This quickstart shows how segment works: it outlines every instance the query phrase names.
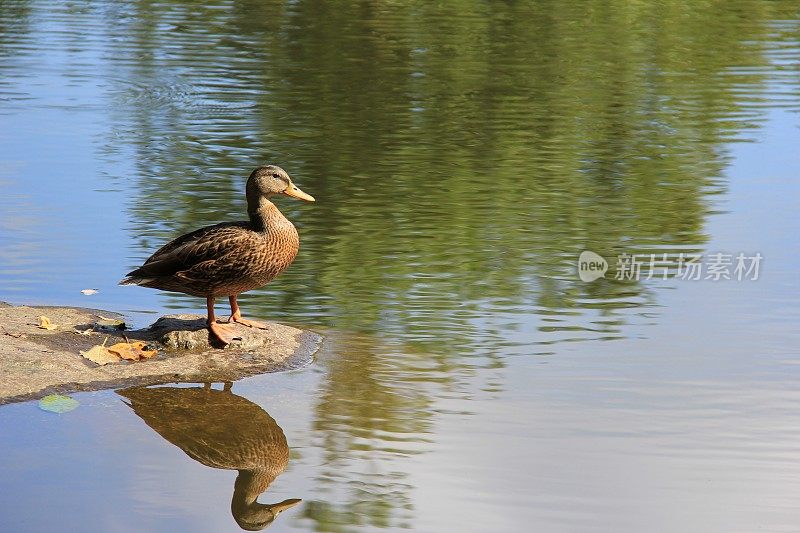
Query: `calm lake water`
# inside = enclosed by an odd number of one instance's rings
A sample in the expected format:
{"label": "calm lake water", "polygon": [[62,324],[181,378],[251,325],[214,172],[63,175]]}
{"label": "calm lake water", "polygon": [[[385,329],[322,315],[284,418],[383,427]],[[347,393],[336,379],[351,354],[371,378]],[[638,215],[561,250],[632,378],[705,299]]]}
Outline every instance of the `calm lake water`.
{"label": "calm lake water", "polygon": [[[249,437],[290,462],[259,498],[264,503],[303,499],[275,519],[270,531],[699,532],[797,531],[800,520],[800,159],[800,5],[796,2],[425,2],[151,2],[0,0],[0,300],[29,304],[81,305],[123,312],[139,327],[170,311],[203,312],[200,299],[115,284],[162,243],[188,229],[245,216],[244,181],[254,167],[267,161],[282,165],[318,203],[278,202],[301,232],[301,252],[290,270],[269,286],[240,298],[246,314],[321,331],[327,338],[311,364],[299,370],[236,381],[231,394],[193,389],[75,393],[80,408],[57,416],[30,402],[0,407],[0,531],[239,531],[246,481],[235,482]],[[605,278],[583,283],[575,268],[584,249],[600,254],[611,264]],[[634,254],[645,263],[638,279],[621,279],[620,255]],[[702,254],[702,279],[688,279],[679,255]],[[755,271],[735,273],[738,256],[763,258]],[[732,279],[713,279],[722,266]]]}

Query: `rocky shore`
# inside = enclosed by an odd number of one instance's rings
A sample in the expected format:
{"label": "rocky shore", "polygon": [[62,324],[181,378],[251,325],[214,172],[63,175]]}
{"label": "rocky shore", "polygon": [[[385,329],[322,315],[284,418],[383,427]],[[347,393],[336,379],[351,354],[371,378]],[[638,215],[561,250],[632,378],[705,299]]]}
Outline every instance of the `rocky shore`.
{"label": "rocky shore", "polygon": [[[322,340],[319,334],[272,322],[264,330],[235,325],[241,338],[223,349],[209,344],[209,335],[204,326],[204,317],[197,315],[170,315],[160,318],[149,327],[138,330],[120,329],[107,324],[125,318],[113,312],[80,308],[11,306],[0,302],[0,404],[36,399],[48,394],[173,382],[206,382],[233,381],[246,376],[295,368],[308,363]],[[100,366],[80,355],[97,345],[141,341],[157,351],[156,357],[138,361],[121,361]],[[40,327],[42,315],[48,317],[50,330]]]}

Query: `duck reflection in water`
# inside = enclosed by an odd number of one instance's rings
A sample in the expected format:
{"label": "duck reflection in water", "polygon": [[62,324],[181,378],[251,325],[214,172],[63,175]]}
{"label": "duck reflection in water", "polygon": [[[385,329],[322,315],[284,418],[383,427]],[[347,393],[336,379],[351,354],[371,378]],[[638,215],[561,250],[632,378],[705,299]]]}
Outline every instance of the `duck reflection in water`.
{"label": "duck reflection in water", "polygon": [[231,383],[226,383],[223,390],[214,390],[209,383],[202,387],[135,387],[117,391],[140,418],[161,436],[184,451],[191,458],[211,468],[238,470],[231,505],[233,517],[242,529],[253,531],[261,530],[270,525],[278,514],[299,503],[301,499],[290,499],[274,504],[259,504],[257,498],[286,467],[289,459],[289,450],[283,430],[261,407],[231,392]]}

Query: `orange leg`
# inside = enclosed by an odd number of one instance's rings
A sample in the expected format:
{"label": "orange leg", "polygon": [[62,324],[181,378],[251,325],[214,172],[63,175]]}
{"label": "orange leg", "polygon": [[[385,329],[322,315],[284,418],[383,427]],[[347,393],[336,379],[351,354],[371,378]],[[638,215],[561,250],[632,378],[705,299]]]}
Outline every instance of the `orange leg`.
{"label": "orange leg", "polygon": [[208,315],[207,320],[207,325],[211,335],[224,345],[226,345],[233,341],[236,337],[232,328],[216,322],[214,310],[214,302],[215,298],[209,296],[207,299],[207,311]]}
{"label": "orange leg", "polygon": [[266,324],[258,321],[246,319],[241,316],[241,312],[237,300],[237,294],[229,297],[231,312],[230,322],[235,322],[250,327],[261,329],[267,329],[268,327]]}

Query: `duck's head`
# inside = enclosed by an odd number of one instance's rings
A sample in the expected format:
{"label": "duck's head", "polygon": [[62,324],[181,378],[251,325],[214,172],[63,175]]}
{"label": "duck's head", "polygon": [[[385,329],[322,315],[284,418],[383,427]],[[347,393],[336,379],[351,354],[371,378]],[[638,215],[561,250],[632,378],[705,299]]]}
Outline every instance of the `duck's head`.
{"label": "duck's head", "polygon": [[253,503],[249,505],[236,508],[235,501],[232,510],[233,516],[240,528],[249,531],[258,531],[263,529],[272,524],[277,516],[282,512],[300,503],[303,500],[297,499],[289,499],[278,503],[270,504]]}
{"label": "duck's head", "polygon": [[257,499],[269,486],[274,479],[285,467],[285,462],[278,472],[273,468],[250,470],[240,470],[234,485],[234,490],[231,502],[231,512],[238,525],[244,530],[255,531],[263,529],[272,524],[276,517],[284,511],[300,503],[301,499],[288,499],[277,503],[267,504],[258,503]]}
{"label": "duck's head", "polygon": [[315,202],[315,198],[299,189],[292,181],[288,173],[278,166],[272,165],[267,165],[256,168],[251,174],[247,183],[247,198],[265,197],[268,198],[274,195],[281,194],[306,201]]}

